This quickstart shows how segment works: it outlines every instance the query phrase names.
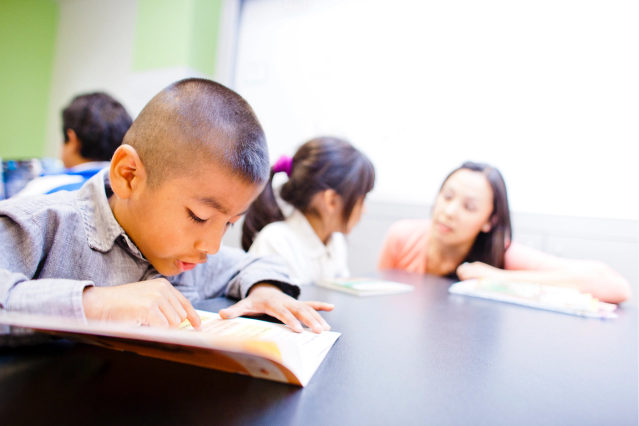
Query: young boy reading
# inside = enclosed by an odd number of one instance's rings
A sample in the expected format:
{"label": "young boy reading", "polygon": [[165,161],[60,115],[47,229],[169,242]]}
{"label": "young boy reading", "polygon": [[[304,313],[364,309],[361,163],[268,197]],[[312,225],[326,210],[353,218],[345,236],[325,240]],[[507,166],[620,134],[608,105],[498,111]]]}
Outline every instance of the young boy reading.
{"label": "young boy reading", "polygon": [[315,310],[332,310],[332,304],[296,301],[300,289],[291,284],[283,261],[276,257],[259,258],[235,249],[220,247],[223,233],[243,215],[269,179],[268,153],[263,130],[250,106],[236,93],[214,82],[202,79],[188,79],[174,83],[153,98],[136,119],[113,157],[110,168],[94,176],[80,190],[0,202],[0,309],[104,321],[116,321],[174,328],[186,318],[197,328],[201,322],[190,301],[225,295],[244,299],[219,313],[224,318],[263,313],[272,315],[300,333],[302,322],[318,333],[331,328]]}

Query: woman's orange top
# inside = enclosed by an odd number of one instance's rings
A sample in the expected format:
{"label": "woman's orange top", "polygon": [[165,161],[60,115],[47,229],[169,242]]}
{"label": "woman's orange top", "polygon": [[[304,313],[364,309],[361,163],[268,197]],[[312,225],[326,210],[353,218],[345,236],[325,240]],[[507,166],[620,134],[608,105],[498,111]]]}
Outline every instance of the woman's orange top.
{"label": "woman's orange top", "polygon": [[[416,273],[426,273],[429,241],[431,226],[431,220],[402,220],[392,225],[388,232],[379,258],[378,269],[399,269]],[[505,253],[505,270],[552,270],[561,268],[562,259],[516,243],[512,243]]]}

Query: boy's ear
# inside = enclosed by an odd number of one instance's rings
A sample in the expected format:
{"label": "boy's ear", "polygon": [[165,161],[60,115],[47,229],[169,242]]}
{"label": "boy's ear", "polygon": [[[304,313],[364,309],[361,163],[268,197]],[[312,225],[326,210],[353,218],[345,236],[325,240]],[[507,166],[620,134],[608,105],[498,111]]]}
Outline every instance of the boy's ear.
{"label": "boy's ear", "polygon": [[77,135],[73,129],[67,129],[67,140],[65,143],[74,154],[78,154],[79,155],[81,147],[81,142],[77,136]]}
{"label": "boy's ear", "polygon": [[147,175],[144,167],[136,150],[131,145],[123,144],[117,148],[112,158],[110,169],[110,181],[113,192],[121,199],[129,199],[133,193],[140,190],[146,183]]}

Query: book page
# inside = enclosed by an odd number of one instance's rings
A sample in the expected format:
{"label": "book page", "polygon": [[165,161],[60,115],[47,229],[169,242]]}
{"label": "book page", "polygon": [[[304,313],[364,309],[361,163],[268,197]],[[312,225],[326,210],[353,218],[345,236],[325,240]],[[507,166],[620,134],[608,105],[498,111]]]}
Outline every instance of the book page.
{"label": "book page", "polygon": [[[289,327],[285,325],[245,318],[221,319],[218,314],[202,311],[197,311],[202,321],[202,328],[200,332],[213,337],[226,337],[267,343],[272,342],[277,345],[282,362],[308,381],[340,334],[335,332],[327,331],[317,334],[307,329],[300,333],[293,332]],[[186,331],[197,333],[186,319],[179,328]],[[259,351],[266,356],[265,352]]]}
{"label": "book page", "polygon": [[529,282],[499,281],[488,279],[472,279],[452,284],[448,291],[452,293],[461,294],[517,304],[576,315],[599,318],[615,318],[618,316],[613,312],[617,306],[602,302],[587,293],[581,293],[577,289],[545,285]]}
{"label": "book page", "polygon": [[[293,343],[300,346],[313,346],[318,341],[327,340],[321,336],[328,336],[336,333],[332,332],[325,332],[317,334],[307,329],[300,333],[294,332],[286,325],[245,318],[223,319],[217,314],[198,310],[197,312],[202,320],[202,329],[200,332],[213,336],[220,337],[228,337],[246,340],[259,340],[272,341],[278,343]],[[194,330],[187,319],[177,328],[181,330]]]}

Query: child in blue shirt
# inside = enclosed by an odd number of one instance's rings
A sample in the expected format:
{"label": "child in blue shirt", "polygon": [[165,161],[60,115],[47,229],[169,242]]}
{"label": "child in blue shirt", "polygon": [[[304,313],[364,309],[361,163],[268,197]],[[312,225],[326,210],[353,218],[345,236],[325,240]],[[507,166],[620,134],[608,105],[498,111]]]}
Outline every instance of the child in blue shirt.
{"label": "child in blue shirt", "polygon": [[72,191],[81,188],[85,182],[99,171],[109,166],[109,162],[115,151],[122,143],[124,136],[130,127],[132,122],[131,118],[122,105],[106,93],[98,92],[77,96],[72,101],[62,112],[64,142],[62,146],[62,153],[61,158],[65,168],[64,172],[40,177],[32,180],[15,197],[22,197],[31,195],[52,193],[62,190]]}

